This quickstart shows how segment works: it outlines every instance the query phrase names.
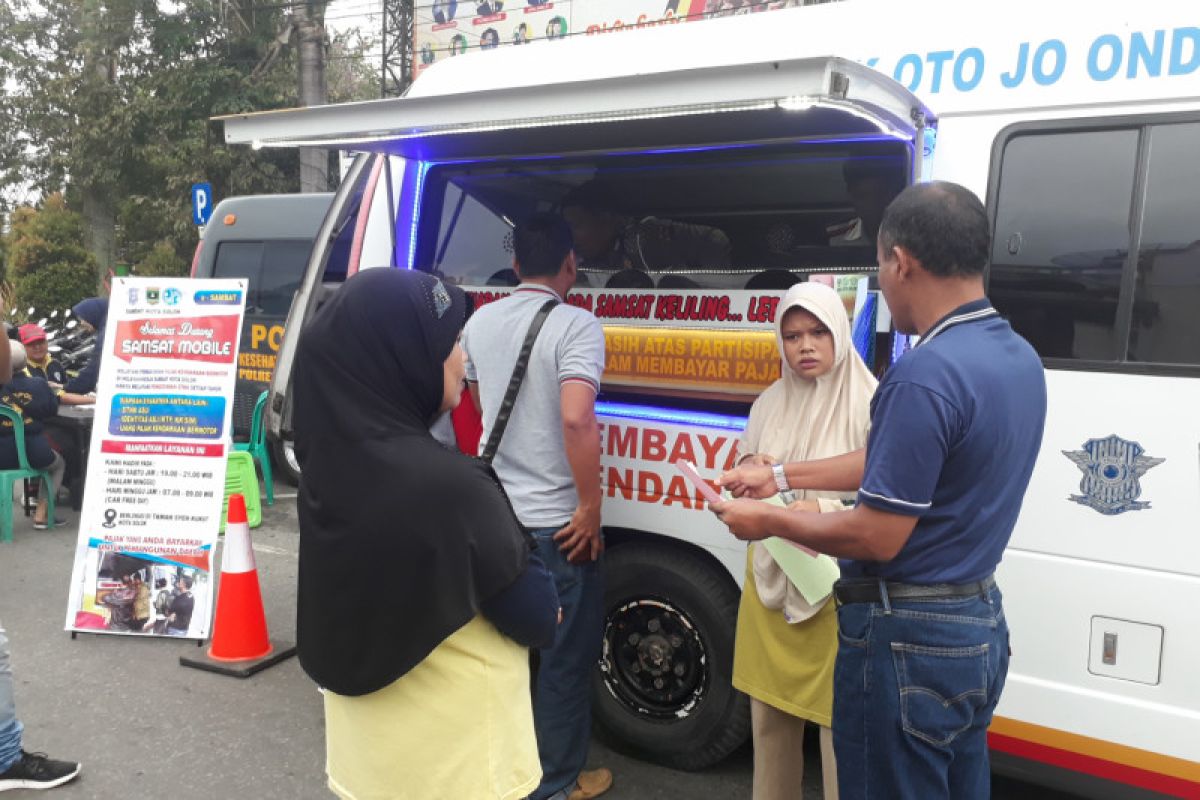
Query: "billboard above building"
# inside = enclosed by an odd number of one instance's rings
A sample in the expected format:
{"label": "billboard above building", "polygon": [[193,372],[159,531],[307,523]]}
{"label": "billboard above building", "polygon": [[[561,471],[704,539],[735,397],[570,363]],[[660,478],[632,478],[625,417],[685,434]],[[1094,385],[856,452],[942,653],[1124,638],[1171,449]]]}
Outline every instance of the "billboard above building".
{"label": "billboard above building", "polygon": [[592,35],[734,15],[760,12],[811,4],[813,0],[638,0],[431,0],[427,0],[415,8],[414,43],[414,75],[437,61],[474,51],[527,44],[538,39],[556,40],[575,35]]}

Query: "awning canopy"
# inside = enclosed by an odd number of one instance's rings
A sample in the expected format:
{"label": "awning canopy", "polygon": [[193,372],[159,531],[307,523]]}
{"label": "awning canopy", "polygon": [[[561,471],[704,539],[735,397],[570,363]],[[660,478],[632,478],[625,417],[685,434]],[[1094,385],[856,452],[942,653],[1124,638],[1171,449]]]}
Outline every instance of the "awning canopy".
{"label": "awning canopy", "polygon": [[425,97],[401,98],[223,117],[226,142],[261,147],[317,146],[358,151],[385,152],[429,162],[672,148],[751,142],[872,138],[882,136],[911,140],[921,127],[933,121],[933,114],[905,88],[877,71],[844,59],[823,57],[649,74],[618,78]]}

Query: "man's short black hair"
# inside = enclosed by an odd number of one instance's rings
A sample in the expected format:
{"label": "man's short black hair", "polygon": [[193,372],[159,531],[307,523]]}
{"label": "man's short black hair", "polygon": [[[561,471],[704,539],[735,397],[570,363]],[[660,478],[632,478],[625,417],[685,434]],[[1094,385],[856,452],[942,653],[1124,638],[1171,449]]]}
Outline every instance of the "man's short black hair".
{"label": "man's short black hair", "polygon": [[938,181],[909,186],[894,199],[884,213],[878,235],[879,244],[886,251],[896,246],[902,247],[914,256],[928,272],[941,277],[954,277],[980,275],[985,271],[989,259],[990,233],[987,215],[983,205],[974,193],[962,186],[951,182]]}
{"label": "man's short black hair", "polygon": [[190,589],[193,585],[193,580],[191,576],[185,575],[180,575],[177,581],[177,583],[185,589]]}
{"label": "man's short black hair", "polygon": [[537,214],[515,227],[513,239],[514,253],[521,277],[550,277],[558,274],[563,263],[573,248],[572,234],[569,226],[561,217],[549,214]]}

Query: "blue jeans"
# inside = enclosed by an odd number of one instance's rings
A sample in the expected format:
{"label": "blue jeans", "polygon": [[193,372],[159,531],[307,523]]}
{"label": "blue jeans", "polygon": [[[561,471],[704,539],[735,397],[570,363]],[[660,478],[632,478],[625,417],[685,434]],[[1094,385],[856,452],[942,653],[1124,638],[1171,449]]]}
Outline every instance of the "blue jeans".
{"label": "blue jeans", "polygon": [[9,652],[9,641],[1,623],[0,626],[0,773],[6,771],[20,758],[22,746],[22,736],[23,726],[16,716]]}
{"label": "blue jeans", "polygon": [[603,631],[603,582],[600,563],[593,562],[577,565],[569,563],[552,536],[561,528],[545,528],[532,530],[541,559],[553,576],[563,611],[563,620],[552,648],[541,650],[534,702],[534,718],[543,777],[540,785],[530,796],[530,800],[544,800],[570,794],[586,762],[591,732],[591,677],[600,656]]}
{"label": "blue jeans", "polygon": [[839,647],[835,670],[833,730],[841,800],[968,798],[986,800],[990,795],[990,774],[986,732],[1003,688],[1009,661],[1009,635],[998,587],[984,595],[926,600],[896,599],[889,603],[851,603],[838,608]]}

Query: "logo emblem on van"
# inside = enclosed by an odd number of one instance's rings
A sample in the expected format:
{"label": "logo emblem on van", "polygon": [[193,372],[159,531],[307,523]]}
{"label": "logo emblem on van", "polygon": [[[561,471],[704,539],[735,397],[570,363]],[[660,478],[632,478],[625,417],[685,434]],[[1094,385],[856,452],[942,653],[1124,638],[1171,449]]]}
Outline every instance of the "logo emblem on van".
{"label": "logo emblem on van", "polygon": [[1088,440],[1079,451],[1062,451],[1084,474],[1079,488],[1081,493],[1068,498],[1108,516],[1150,507],[1150,501],[1138,501],[1142,491],[1139,480],[1148,470],[1164,462],[1165,458],[1153,458],[1144,455],[1144,449],[1140,444],[1111,435],[1105,438]]}

